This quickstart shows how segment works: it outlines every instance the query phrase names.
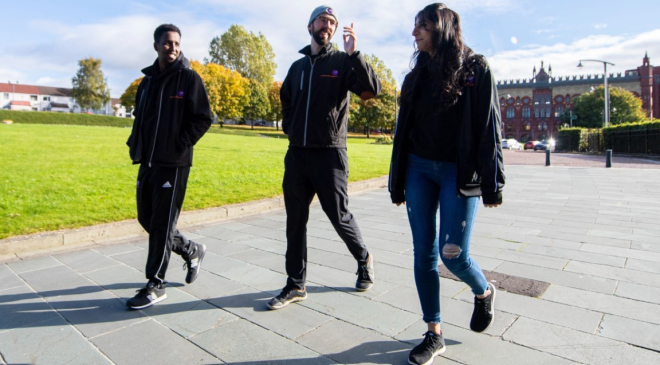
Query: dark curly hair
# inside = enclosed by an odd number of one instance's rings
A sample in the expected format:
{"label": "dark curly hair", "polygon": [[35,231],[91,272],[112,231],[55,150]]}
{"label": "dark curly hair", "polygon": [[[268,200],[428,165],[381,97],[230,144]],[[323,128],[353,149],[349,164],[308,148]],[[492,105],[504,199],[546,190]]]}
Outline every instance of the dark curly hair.
{"label": "dark curly hair", "polygon": [[459,15],[442,3],[435,3],[427,6],[416,15],[416,22],[424,21],[433,33],[432,43],[435,51],[433,56],[426,52],[421,52],[416,48],[411,59],[411,71],[407,76],[403,84],[401,99],[402,103],[411,103],[419,87],[420,82],[429,81],[433,83],[433,97],[438,103],[441,109],[445,110],[456,104],[469,77],[472,73],[476,64],[483,64],[483,59],[475,54],[471,49],[464,44],[460,23]]}
{"label": "dark curly hair", "polygon": [[167,32],[177,32],[181,38],[181,33],[180,29],[176,26],[172,24],[162,24],[156,28],[154,32],[154,40],[156,43],[160,42],[162,35],[163,34]]}

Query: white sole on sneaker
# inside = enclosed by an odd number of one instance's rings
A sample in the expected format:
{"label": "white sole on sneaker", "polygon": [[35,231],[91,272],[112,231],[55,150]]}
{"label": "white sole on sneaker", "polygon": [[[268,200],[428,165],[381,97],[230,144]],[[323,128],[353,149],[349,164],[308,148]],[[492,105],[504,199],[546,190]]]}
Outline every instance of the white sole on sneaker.
{"label": "white sole on sneaker", "polygon": [[442,348],[433,353],[432,357],[426,362],[422,364],[416,364],[412,362],[409,359],[408,364],[413,365],[428,365],[432,364],[435,358],[436,357],[441,354],[443,354],[446,350],[446,346],[443,346]]}
{"label": "white sole on sneaker", "polygon": [[137,310],[146,308],[151,306],[162,301],[167,298],[167,294],[163,294],[163,296],[159,297],[153,301],[145,305],[141,306],[129,306],[129,308]]}
{"label": "white sole on sneaker", "polygon": [[495,316],[495,312],[494,305],[496,298],[496,289],[494,285],[490,283],[489,282],[489,287],[491,290],[491,295],[492,297],[491,302],[491,306],[490,311],[492,315],[492,319],[488,326],[482,331],[478,333],[482,333],[488,330],[489,326],[490,328],[494,322]]}
{"label": "white sole on sneaker", "polygon": [[266,304],[269,310],[274,310],[280,309],[290,304],[302,301],[306,299],[307,298],[306,294],[304,297],[301,297],[295,298],[280,305],[272,305],[269,303]]}

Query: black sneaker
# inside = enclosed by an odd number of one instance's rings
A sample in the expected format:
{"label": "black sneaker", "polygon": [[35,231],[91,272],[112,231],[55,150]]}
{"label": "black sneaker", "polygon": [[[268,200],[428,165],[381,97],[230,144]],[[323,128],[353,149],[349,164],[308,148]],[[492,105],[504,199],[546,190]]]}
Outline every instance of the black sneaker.
{"label": "black sneaker", "polygon": [[146,308],[167,298],[165,291],[165,285],[161,283],[155,283],[150,281],[144,288],[137,290],[137,294],[132,298],[127,301],[126,304],[129,308],[136,309],[141,309]]}
{"label": "black sneaker", "polygon": [[276,310],[284,307],[291,303],[302,301],[307,298],[307,294],[305,289],[299,290],[295,288],[288,287],[284,287],[280,294],[272,299],[267,303],[267,307],[272,310]]}
{"label": "black sneaker", "polygon": [[372,254],[368,254],[367,263],[363,265],[359,265],[356,273],[358,276],[356,283],[356,289],[359,291],[365,291],[372,287],[374,283],[375,275],[374,267],[373,265]]}
{"label": "black sneaker", "polygon": [[202,244],[197,243],[190,241],[190,245],[194,245],[193,253],[189,255],[187,254],[183,254],[182,257],[185,261],[183,268],[188,271],[186,277],[186,283],[190,284],[194,282],[198,275],[201,269],[201,264],[206,252],[206,246]]}
{"label": "black sneaker", "polygon": [[445,352],[446,349],[444,339],[442,334],[435,334],[429,331],[424,334],[424,340],[418,345],[412,349],[409,355],[408,363],[414,365],[426,365],[431,364],[436,356]]}
{"label": "black sneaker", "polygon": [[488,283],[491,293],[487,298],[479,299],[475,296],[474,310],[470,324],[471,331],[482,332],[489,328],[493,321],[494,317],[494,304],[496,292],[495,286],[490,283]]}

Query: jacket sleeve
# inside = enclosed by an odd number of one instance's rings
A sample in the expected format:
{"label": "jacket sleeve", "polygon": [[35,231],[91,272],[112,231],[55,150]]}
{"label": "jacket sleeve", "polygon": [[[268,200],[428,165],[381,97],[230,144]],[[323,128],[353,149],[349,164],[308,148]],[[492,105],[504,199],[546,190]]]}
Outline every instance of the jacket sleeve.
{"label": "jacket sleeve", "polygon": [[293,68],[296,63],[294,63],[289,70],[286,76],[280,89],[280,98],[282,109],[282,129],[285,134],[288,134],[288,128],[290,123],[291,107],[292,103],[291,80],[291,76]]}
{"label": "jacket sleeve", "polygon": [[505,179],[501,143],[501,118],[496,83],[490,68],[487,63],[485,67],[476,74],[477,95],[476,120],[480,131],[479,135],[478,172],[481,177],[481,191],[484,204],[497,204],[502,203],[502,191],[505,183]]}
{"label": "jacket sleeve", "polygon": [[353,70],[349,82],[349,90],[359,96],[363,100],[367,100],[376,97],[381,91],[381,86],[379,78],[369,64],[365,60],[360,51],[357,51],[348,57],[348,58]]}
{"label": "jacket sleeve", "polygon": [[211,109],[207,93],[201,78],[196,72],[192,71],[193,73],[190,79],[190,84],[188,88],[188,96],[186,100],[185,126],[181,131],[179,139],[180,146],[176,147],[181,150],[195,145],[208,130],[212,123]]}
{"label": "jacket sleeve", "polygon": [[403,115],[407,115],[406,108],[402,107],[399,111],[399,116],[397,119],[393,143],[392,154],[388,184],[388,188],[392,202],[396,204],[405,202],[405,175],[407,160],[406,161],[407,155],[404,148],[405,140],[405,125],[406,119]]}

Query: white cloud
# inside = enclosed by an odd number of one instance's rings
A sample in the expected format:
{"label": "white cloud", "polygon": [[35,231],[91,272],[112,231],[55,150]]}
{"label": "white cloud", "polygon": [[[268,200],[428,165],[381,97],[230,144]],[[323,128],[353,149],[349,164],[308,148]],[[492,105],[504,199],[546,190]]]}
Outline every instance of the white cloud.
{"label": "white cloud", "polygon": [[607,28],[608,24],[604,23],[599,23],[601,24],[595,24],[594,27],[596,29],[602,29]]}
{"label": "white cloud", "polygon": [[647,51],[652,55],[660,56],[660,45],[657,41],[660,37],[660,29],[651,31],[636,35],[620,36],[609,36],[605,35],[591,36],[579,39],[570,44],[558,43],[547,46],[533,46],[520,50],[501,52],[489,57],[489,61],[495,72],[495,76],[500,80],[509,79],[527,78],[531,77],[533,66],[539,67],[541,61],[545,62],[546,67],[552,65],[554,76],[564,76],[582,74],[602,74],[603,70],[602,64],[596,63],[584,63],[585,68],[581,70],[575,67],[580,59],[596,59],[603,60],[616,64],[607,68],[609,73],[622,73],[626,70],[635,68],[641,65],[642,59]]}

